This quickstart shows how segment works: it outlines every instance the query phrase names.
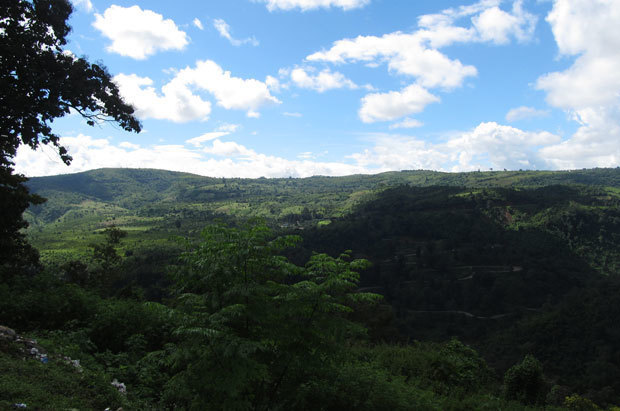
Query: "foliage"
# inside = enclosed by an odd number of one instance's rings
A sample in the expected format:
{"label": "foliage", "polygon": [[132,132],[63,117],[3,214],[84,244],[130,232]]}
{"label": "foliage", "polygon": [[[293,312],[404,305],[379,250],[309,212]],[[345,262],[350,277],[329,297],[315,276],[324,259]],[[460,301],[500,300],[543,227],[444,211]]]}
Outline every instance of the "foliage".
{"label": "foliage", "polygon": [[111,386],[107,376],[96,369],[94,370],[87,367],[81,367],[79,372],[72,364],[67,363],[58,353],[49,353],[49,362],[45,364],[35,359],[25,358],[15,346],[13,351],[0,349],[0,368],[2,372],[0,379],[0,409],[14,409],[14,404],[25,403],[29,408],[40,409],[103,409],[109,407],[115,409],[127,403],[115,388]]}
{"label": "foliage", "polygon": [[543,402],[546,394],[546,388],[542,370],[542,366],[538,360],[529,354],[524,358],[522,362],[511,367],[506,373],[504,377],[504,385],[505,395],[508,399],[517,400],[525,404],[537,404]]}
{"label": "foliage", "polygon": [[[620,340],[614,321],[619,309],[620,226],[619,169],[605,169],[570,172],[438,173],[421,171],[337,178],[283,179],[216,179],[155,170],[107,170],[32,180],[30,188],[50,198],[49,203],[28,210],[29,238],[42,247],[43,262],[54,261],[41,273],[33,264],[30,276],[14,275],[0,286],[0,324],[37,332],[50,347],[78,359],[107,383],[114,377],[127,384],[126,409],[210,408],[514,410],[541,409],[547,387],[534,361],[519,362],[531,352],[555,386],[546,397],[549,411],[571,397],[575,405],[610,407],[620,399],[618,348]],[[102,293],[95,274],[107,262],[119,280]],[[187,235],[186,252],[167,278],[163,269],[181,252],[179,244],[170,241],[170,234]],[[382,305],[367,306],[372,297],[359,291],[381,292],[386,297]],[[199,228],[219,217],[236,228],[213,224],[200,235]],[[519,361],[506,375],[505,392],[489,363],[500,375]],[[244,223],[253,216],[264,216],[266,223]],[[356,321],[372,328],[364,339],[364,329]],[[355,249],[340,256],[334,250]],[[539,393],[527,381],[538,381]],[[276,232],[302,234],[277,237]],[[372,260],[372,267],[355,259]]]}
{"label": "foliage", "polygon": [[39,196],[31,194],[27,187],[22,184],[27,180],[20,176],[13,176],[8,168],[0,166],[0,281],[4,282],[10,280],[20,268],[36,266],[39,258],[38,252],[28,243],[24,234],[21,230],[27,227],[26,221],[22,218],[22,214],[30,204],[41,204],[44,200]]}
{"label": "foliage", "polygon": [[67,0],[40,0],[34,1],[18,0],[6,2],[0,7],[0,103],[3,114],[0,120],[0,134],[2,138],[0,146],[1,166],[5,167],[10,164],[8,159],[15,155],[17,147],[24,143],[34,149],[41,143],[56,145],[63,161],[68,164],[72,159],[60,144],[59,137],[53,133],[49,124],[56,118],[66,116],[72,109],[85,117],[90,126],[101,120],[114,121],[127,131],[140,131],[140,124],[133,115],[133,108],[122,101],[117,87],[102,64],[94,64],[63,51],[70,28],[66,23],[73,9]]}
{"label": "foliage", "polygon": [[0,278],[5,279],[10,271],[23,271],[38,260],[38,254],[28,246],[19,230],[27,226],[22,214],[30,204],[40,204],[43,200],[40,196],[32,195],[24,185],[26,179],[21,175],[13,174],[13,159],[19,146],[26,145],[35,150],[41,143],[55,145],[63,162],[69,164],[72,158],[61,144],[59,136],[52,132],[51,122],[74,111],[84,117],[89,125],[102,121],[115,122],[128,131],[140,131],[141,125],[133,115],[134,110],[121,99],[118,88],[102,64],[92,64],[63,50],[70,27],[66,24],[73,9],[68,0],[3,1],[0,7],[0,131],[0,257],[2,263]]}
{"label": "foliage", "polygon": [[491,388],[493,380],[493,374],[485,362],[476,351],[457,340],[455,339],[445,343],[439,344],[414,342],[405,346],[395,345],[381,345],[371,348],[364,355],[373,357],[375,362],[395,375],[401,375],[405,377],[406,381],[421,388],[429,389],[438,394],[458,398]]}
{"label": "foliage", "polygon": [[295,245],[300,239],[292,236],[272,238],[272,232],[262,223],[255,223],[239,229],[217,225],[209,226],[202,232],[202,243],[196,244],[188,243],[188,250],[182,257],[184,264],[175,275],[176,309],[186,315],[183,323],[175,332],[184,339],[173,358],[178,371],[168,386],[168,401],[200,409],[230,409],[295,407],[298,402],[298,388],[318,374],[339,365],[348,340],[364,330],[347,319],[351,304],[375,300],[377,296],[354,292],[359,276],[358,271],[368,264],[361,260],[351,260],[347,252],[336,259],[323,254],[314,255],[304,267],[295,266],[278,254],[284,249]]}
{"label": "foliage", "polygon": [[568,410],[585,411],[595,411],[601,409],[597,405],[590,400],[582,397],[576,394],[566,397],[564,405]]}

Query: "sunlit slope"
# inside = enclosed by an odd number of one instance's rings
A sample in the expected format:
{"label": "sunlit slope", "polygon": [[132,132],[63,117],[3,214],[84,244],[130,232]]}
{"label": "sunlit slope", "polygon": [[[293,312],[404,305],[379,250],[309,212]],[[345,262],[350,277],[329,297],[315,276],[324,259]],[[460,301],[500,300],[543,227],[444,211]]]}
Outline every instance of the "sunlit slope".
{"label": "sunlit slope", "polygon": [[184,173],[149,169],[100,169],[81,173],[34,178],[28,182],[31,190],[49,199],[44,205],[31,208],[26,215],[30,222],[29,235],[34,244],[39,247],[43,255],[85,253],[90,242],[99,240],[97,232],[107,225],[114,224],[129,232],[127,244],[168,241],[170,235],[190,235],[214,219],[231,219],[260,217],[281,228],[300,227],[307,228],[326,224],[334,219],[347,215],[358,205],[372,199],[385,188],[403,185],[426,187],[431,186],[452,186],[479,189],[487,187],[537,187],[558,184],[580,184],[600,186],[611,195],[620,191],[620,169],[599,169],[564,172],[534,171],[504,171],[457,173],[446,173],[427,171],[409,171],[339,177],[313,177],[301,179],[286,178],[268,179],[211,178]]}

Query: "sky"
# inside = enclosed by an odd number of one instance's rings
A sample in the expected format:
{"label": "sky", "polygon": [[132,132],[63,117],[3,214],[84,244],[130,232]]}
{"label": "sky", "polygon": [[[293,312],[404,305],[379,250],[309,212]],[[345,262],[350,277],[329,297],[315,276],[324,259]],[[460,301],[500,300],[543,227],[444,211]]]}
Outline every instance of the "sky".
{"label": "sky", "polygon": [[157,168],[217,177],[299,177],[423,169],[444,171],[573,169],[620,166],[620,1],[616,0],[241,0],[207,1],[183,0],[72,0],[75,9],[69,22],[73,29],[65,50],[105,64],[126,101],[133,105],[144,127],[140,134],[130,133],[108,123],[91,127],[76,113],[54,121],[53,128],[74,159],[70,167],[63,164],[52,147],[20,148],[15,159],[16,170],[30,177],[78,172],[103,167]]}

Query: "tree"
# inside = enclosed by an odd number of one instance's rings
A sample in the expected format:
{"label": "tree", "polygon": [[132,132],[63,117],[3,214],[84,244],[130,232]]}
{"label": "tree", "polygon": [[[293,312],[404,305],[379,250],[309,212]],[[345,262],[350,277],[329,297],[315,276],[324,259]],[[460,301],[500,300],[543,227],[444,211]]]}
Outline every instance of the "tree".
{"label": "tree", "polygon": [[66,38],[71,29],[66,23],[73,9],[67,0],[14,0],[2,2],[0,9],[0,111],[0,132],[2,139],[0,146],[1,166],[10,166],[17,149],[22,143],[34,149],[41,143],[55,145],[64,163],[69,164],[72,159],[65,148],[60,145],[59,136],[53,133],[50,124],[55,119],[69,114],[72,110],[83,116],[90,126],[103,121],[111,121],[119,124],[124,130],[139,132],[141,128],[140,122],[133,116],[134,110],[121,99],[118,88],[104,66],[100,63],[92,64],[83,58],[78,58],[63,49],[67,42]]}
{"label": "tree", "polygon": [[5,263],[18,255],[32,252],[18,231],[27,225],[20,216],[29,204],[36,204],[42,201],[41,197],[32,196],[24,185],[25,177],[13,173],[13,160],[19,146],[26,145],[35,150],[41,143],[55,146],[63,162],[69,165],[72,159],[65,147],[60,144],[60,137],[52,131],[51,122],[72,112],[78,112],[90,126],[103,122],[114,122],[125,130],[139,132],[142,126],[135,116],[133,108],[121,99],[118,88],[102,63],[91,64],[84,58],[79,58],[62,48],[68,43],[66,39],[71,29],[67,21],[73,9],[67,0],[9,0],[0,3],[0,189],[2,193],[0,215],[7,216],[0,219],[2,239],[0,258]]}
{"label": "tree", "polygon": [[175,334],[183,338],[174,356],[176,374],[168,385],[169,403],[194,409],[298,409],[303,391],[309,391],[313,381],[323,380],[342,364],[347,341],[364,329],[347,318],[353,304],[377,299],[378,295],[353,292],[359,279],[358,271],[369,264],[364,260],[352,260],[347,252],[336,258],[323,254],[315,254],[304,267],[296,266],[278,254],[285,248],[296,245],[300,239],[294,235],[272,239],[273,234],[262,222],[239,229],[229,228],[222,225],[209,226],[202,232],[202,240],[199,244],[188,243],[188,251],[183,255],[182,265],[174,276],[174,289],[177,300],[175,313],[183,318]]}
{"label": "tree", "polygon": [[522,362],[513,366],[505,373],[504,380],[505,396],[511,400],[517,400],[523,403],[532,405],[540,403],[544,400],[546,392],[546,386],[543,374],[542,366],[536,358],[530,355],[526,355]]}

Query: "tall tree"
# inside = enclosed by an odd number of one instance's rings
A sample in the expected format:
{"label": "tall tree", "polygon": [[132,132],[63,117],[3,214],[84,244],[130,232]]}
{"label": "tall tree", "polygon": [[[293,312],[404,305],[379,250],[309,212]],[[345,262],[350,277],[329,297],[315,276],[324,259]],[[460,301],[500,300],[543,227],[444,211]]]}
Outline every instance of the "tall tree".
{"label": "tall tree", "polygon": [[60,144],[60,137],[52,131],[51,122],[72,112],[78,112],[90,126],[103,122],[115,122],[125,130],[137,132],[141,131],[141,124],[135,116],[133,108],[121,99],[118,88],[104,66],[99,63],[93,64],[63,49],[71,29],[67,22],[72,12],[72,5],[66,0],[5,0],[0,3],[0,190],[2,194],[0,228],[0,261],[6,263],[21,255],[17,250],[28,248],[19,230],[26,225],[21,216],[29,203],[41,202],[41,198],[30,195],[24,185],[25,177],[14,174],[13,160],[19,146],[27,145],[35,150],[41,143],[54,145],[63,162],[69,165],[72,159],[65,147]]}
{"label": "tall tree", "polygon": [[188,242],[188,251],[183,256],[184,263],[174,275],[173,291],[177,298],[175,312],[179,317],[176,333],[182,340],[172,358],[176,373],[168,385],[165,395],[170,403],[195,409],[300,409],[313,380],[324,380],[342,365],[347,342],[364,333],[364,328],[350,320],[347,315],[354,305],[375,301],[379,295],[355,292],[359,279],[358,271],[368,267],[368,261],[351,259],[348,252],[336,258],[324,254],[314,254],[304,268],[296,266],[279,254],[283,249],[297,245],[301,238],[293,236],[273,238],[273,233],[262,222],[237,229],[218,225],[208,226],[202,233],[202,243]]}

